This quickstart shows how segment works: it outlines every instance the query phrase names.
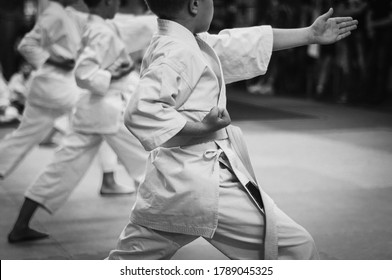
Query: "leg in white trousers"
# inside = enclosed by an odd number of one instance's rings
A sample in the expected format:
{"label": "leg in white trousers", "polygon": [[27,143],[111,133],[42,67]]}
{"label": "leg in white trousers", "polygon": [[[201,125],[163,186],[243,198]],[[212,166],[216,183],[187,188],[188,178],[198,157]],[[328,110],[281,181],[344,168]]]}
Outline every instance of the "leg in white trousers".
{"label": "leg in white trousers", "polygon": [[101,165],[102,170],[104,173],[115,172],[118,166],[118,160],[117,156],[111,147],[105,142],[103,142],[99,150],[98,155],[99,164]]}
{"label": "leg in white trousers", "polygon": [[144,174],[146,162],[148,157],[148,153],[144,149],[137,138],[131,134],[127,128],[123,124],[118,133],[114,135],[109,134],[104,136],[104,138],[108,144],[117,156],[120,163],[124,166],[130,177],[134,179],[136,183],[136,187],[144,178]]}
{"label": "leg in white trousers", "polygon": [[[226,167],[221,164],[220,169],[220,183],[219,214],[218,227],[212,239],[205,239],[224,254],[231,259],[263,259],[264,216],[255,206],[236,178]],[[199,237],[195,236],[157,231],[134,224],[130,222],[121,233],[116,249],[110,252],[108,259],[131,259],[135,260],[152,259],[169,259],[183,246]],[[310,234],[281,211],[277,209],[278,245],[279,259],[318,259],[318,254],[314,242]]]}
{"label": "leg in white trousers", "polygon": [[64,203],[81,180],[94,159],[103,140],[106,140],[124,165],[130,176],[138,180],[143,176],[144,167],[147,154],[138,141],[124,126],[117,134],[108,134],[104,135],[98,134],[85,134],[72,132],[66,136],[63,142],[63,146],[55,153],[53,160],[37,180],[26,192],[25,196],[30,199],[38,203],[50,213],[55,212]]}
{"label": "leg in white trousers", "polygon": [[49,133],[53,128],[55,119],[67,113],[68,112],[60,109],[51,109],[38,106],[27,103],[23,115],[21,122],[17,129],[0,142],[0,177],[5,177],[14,170],[23,158],[31,151],[33,147],[39,144]]}

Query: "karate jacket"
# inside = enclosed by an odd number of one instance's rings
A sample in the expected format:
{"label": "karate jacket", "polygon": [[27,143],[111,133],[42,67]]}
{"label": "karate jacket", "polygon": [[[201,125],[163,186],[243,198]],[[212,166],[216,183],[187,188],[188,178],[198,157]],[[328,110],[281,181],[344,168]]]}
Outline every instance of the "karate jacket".
{"label": "karate jacket", "polygon": [[80,33],[77,27],[73,21],[68,15],[63,6],[56,2],[49,1],[44,11],[38,18],[37,22],[32,30],[25,35],[18,47],[18,51],[24,56],[26,60],[38,69],[33,77],[27,99],[29,103],[49,108],[56,108],[69,109],[74,106],[79,96],[79,92],[74,79],[73,71],[60,68],[45,62],[50,58],[55,61],[62,62],[70,60],[76,61],[78,49],[80,48]]}
{"label": "karate jacket", "polygon": [[116,30],[101,17],[94,15],[89,15],[85,32],[82,38],[82,47],[75,70],[75,74],[77,85],[81,88],[85,90],[77,104],[75,112],[73,116],[73,126],[75,130],[90,133],[116,133],[123,124],[123,115],[125,104],[122,94],[126,89],[127,76],[116,80],[112,80],[111,73],[106,69],[113,64],[119,65],[131,65],[132,62],[124,44]]}

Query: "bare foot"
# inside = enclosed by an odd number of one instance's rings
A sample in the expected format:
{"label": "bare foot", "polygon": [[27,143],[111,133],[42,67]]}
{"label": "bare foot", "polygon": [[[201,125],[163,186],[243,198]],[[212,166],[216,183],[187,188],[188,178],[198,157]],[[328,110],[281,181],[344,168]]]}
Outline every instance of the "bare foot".
{"label": "bare foot", "polygon": [[39,146],[43,147],[47,147],[49,148],[58,146],[58,145],[54,140],[55,136],[58,132],[59,131],[55,128],[53,128],[49,134],[39,143]]}
{"label": "bare foot", "polygon": [[128,195],[133,193],[135,189],[134,183],[129,186],[125,186],[117,184],[114,178],[114,173],[112,172],[106,172],[104,173],[103,174],[103,178],[102,185],[100,190],[100,194],[104,196],[119,195]]}
{"label": "bare foot", "polygon": [[47,238],[50,236],[48,234],[39,232],[28,227],[27,228],[15,229],[15,228],[9,233],[8,238],[8,242],[11,243],[19,243],[21,242],[32,241]]}
{"label": "bare foot", "polygon": [[133,193],[134,191],[134,186],[123,186],[116,184],[110,186],[102,185],[102,186],[100,190],[100,194],[104,196],[117,195],[128,195]]}

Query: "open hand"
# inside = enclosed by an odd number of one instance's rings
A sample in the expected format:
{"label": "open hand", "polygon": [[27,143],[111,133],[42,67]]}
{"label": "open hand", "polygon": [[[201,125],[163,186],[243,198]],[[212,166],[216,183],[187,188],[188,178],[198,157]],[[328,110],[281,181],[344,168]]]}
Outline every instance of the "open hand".
{"label": "open hand", "polygon": [[312,25],[311,28],[311,35],[312,33],[314,43],[321,44],[331,44],[336,42],[350,35],[352,30],[356,29],[358,24],[358,20],[354,20],[350,17],[338,17],[332,18],[333,10],[331,7],[328,12],[318,17]]}
{"label": "open hand", "polygon": [[208,131],[216,131],[227,126],[231,123],[231,119],[228,112],[225,108],[220,108],[216,106],[211,109],[211,110],[204,118],[202,122],[206,126]]}

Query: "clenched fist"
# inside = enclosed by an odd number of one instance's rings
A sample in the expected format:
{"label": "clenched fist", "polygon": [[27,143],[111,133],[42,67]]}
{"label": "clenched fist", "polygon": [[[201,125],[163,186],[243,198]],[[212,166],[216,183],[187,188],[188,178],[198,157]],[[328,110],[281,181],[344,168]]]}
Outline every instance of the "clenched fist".
{"label": "clenched fist", "polygon": [[231,119],[229,114],[227,110],[224,108],[220,108],[216,106],[210,110],[210,111],[204,118],[202,122],[206,127],[208,131],[212,132],[223,128],[227,126],[231,123]]}

